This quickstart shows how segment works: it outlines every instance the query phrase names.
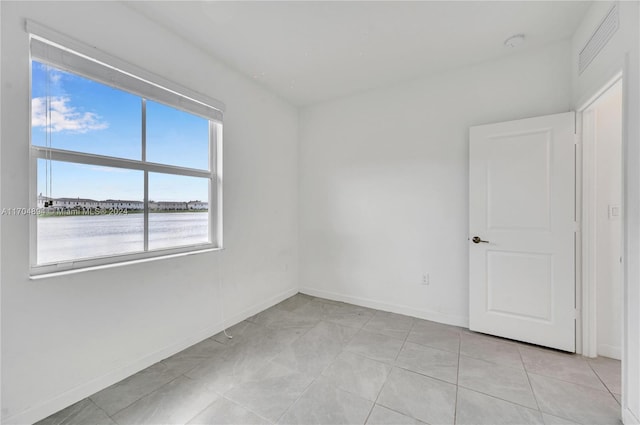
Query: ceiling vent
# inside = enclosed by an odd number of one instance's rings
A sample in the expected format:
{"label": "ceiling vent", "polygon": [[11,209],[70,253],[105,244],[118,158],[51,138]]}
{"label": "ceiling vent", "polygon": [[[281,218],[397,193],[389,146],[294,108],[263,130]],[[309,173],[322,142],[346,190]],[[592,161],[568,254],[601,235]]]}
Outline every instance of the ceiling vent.
{"label": "ceiling vent", "polygon": [[607,15],[600,24],[579,54],[578,65],[580,75],[589,65],[600,52],[619,28],[619,20],[618,5],[616,2]]}

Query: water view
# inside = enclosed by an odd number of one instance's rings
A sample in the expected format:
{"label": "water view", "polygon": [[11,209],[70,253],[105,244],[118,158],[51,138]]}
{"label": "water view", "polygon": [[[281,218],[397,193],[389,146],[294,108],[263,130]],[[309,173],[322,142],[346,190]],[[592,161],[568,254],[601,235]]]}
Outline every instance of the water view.
{"label": "water view", "polygon": [[[43,264],[127,253],[142,252],[144,248],[143,230],[144,226],[142,214],[128,214],[124,215],[99,215],[95,216],[85,215],[53,217],[39,217],[37,221],[38,229],[38,263]],[[149,213],[149,246],[150,250],[208,242],[208,212],[183,212],[181,213]]]}

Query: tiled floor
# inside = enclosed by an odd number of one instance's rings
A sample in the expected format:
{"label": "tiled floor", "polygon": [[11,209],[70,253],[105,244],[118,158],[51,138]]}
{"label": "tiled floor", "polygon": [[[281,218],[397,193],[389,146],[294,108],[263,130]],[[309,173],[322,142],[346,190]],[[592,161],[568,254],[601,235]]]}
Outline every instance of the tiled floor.
{"label": "tiled floor", "polygon": [[229,329],[232,339],[219,334],[148,368],[40,422],[47,424],[299,424],[620,424],[620,362],[604,358],[589,359],[470,332],[464,329],[299,294]]}

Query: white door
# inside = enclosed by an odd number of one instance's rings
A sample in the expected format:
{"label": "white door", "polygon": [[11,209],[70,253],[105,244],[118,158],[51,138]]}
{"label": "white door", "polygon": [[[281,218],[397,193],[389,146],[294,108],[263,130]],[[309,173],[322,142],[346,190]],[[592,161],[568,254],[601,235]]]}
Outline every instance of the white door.
{"label": "white door", "polygon": [[566,113],[474,127],[470,128],[470,330],[575,352],[575,281],[574,277],[575,217],[575,169],[574,112]]}

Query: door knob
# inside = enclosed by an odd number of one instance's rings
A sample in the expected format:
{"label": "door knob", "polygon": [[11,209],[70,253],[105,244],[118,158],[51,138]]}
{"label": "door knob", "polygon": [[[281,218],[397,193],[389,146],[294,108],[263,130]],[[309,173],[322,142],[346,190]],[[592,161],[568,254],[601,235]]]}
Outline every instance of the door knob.
{"label": "door knob", "polygon": [[480,243],[489,243],[489,241],[483,240],[478,236],[474,236],[471,241],[477,244]]}

